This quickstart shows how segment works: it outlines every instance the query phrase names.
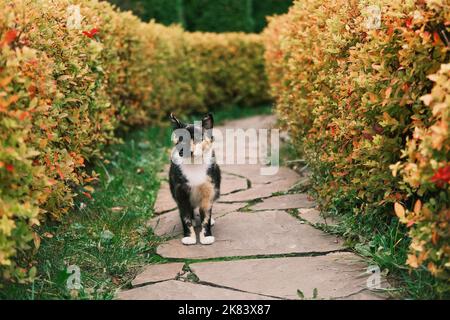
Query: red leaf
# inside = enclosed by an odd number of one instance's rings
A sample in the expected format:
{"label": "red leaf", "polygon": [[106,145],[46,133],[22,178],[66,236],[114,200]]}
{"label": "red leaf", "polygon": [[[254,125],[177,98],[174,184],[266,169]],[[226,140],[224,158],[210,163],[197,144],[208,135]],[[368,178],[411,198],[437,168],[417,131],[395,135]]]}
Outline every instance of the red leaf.
{"label": "red leaf", "polygon": [[440,188],[442,188],[445,184],[450,182],[450,165],[448,165],[444,167],[439,169],[438,170],[430,180],[430,181],[434,183]]}
{"label": "red leaf", "polygon": [[384,131],[383,127],[382,127],[378,124],[377,123],[373,125],[373,130],[378,134],[382,134]]}
{"label": "red leaf", "polygon": [[82,192],[87,198],[92,199],[92,195],[90,193],[86,192]]}
{"label": "red leaf", "polygon": [[94,28],[89,31],[85,31],[81,32],[84,33],[82,34],[92,39],[99,31],[99,29],[98,28]]}
{"label": "red leaf", "polygon": [[415,223],[415,222],[416,221],[412,220],[408,222],[406,226],[409,228],[413,226]]}
{"label": "red leaf", "polygon": [[17,31],[13,29],[11,30],[10,30],[5,33],[3,43],[7,44],[8,45],[16,39],[17,35]]}
{"label": "red leaf", "polygon": [[433,34],[433,40],[434,40],[433,44],[436,45],[440,44],[441,40],[439,35],[437,31],[436,30]]}
{"label": "red leaf", "polygon": [[413,17],[409,17],[405,20],[405,24],[407,28],[411,28],[412,26]]}
{"label": "red leaf", "polygon": [[5,169],[9,172],[13,172],[14,170],[14,166],[10,164],[7,164],[5,167]]}

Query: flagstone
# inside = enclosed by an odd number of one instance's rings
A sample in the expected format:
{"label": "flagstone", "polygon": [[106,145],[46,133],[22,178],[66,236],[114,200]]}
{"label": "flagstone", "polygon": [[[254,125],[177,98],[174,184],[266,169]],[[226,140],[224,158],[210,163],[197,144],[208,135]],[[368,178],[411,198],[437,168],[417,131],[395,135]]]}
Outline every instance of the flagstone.
{"label": "flagstone", "polygon": [[248,184],[247,179],[238,176],[225,173],[223,174],[222,175],[221,186],[221,190],[220,190],[222,195],[225,195],[239,191],[245,190],[248,188]]}
{"label": "flagstone", "polygon": [[160,189],[158,193],[156,201],[154,206],[154,210],[155,214],[161,214],[172,210],[177,208],[177,204],[176,203],[173,199],[170,191],[170,187],[168,182],[167,181],[163,181],[162,180]]}
{"label": "flagstone", "polygon": [[[317,299],[334,299],[358,293],[362,290],[367,289],[367,282],[372,273],[366,273],[367,265],[361,258],[351,253],[343,252],[314,257],[296,257],[265,259],[242,260],[200,263],[192,263],[189,268],[195,273],[201,282],[232,288],[248,292],[258,293],[288,299],[299,299],[298,289],[303,294],[305,299],[313,298],[315,290],[317,294]],[[378,297],[368,291],[363,295],[352,297],[364,299]]]}
{"label": "flagstone", "polygon": [[[148,224],[154,231],[155,235],[160,236],[177,236],[182,234],[182,227],[180,218],[179,213],[177,209],[174,210],[161,215],[156,216],[150,220]],[[213,207],[213,215],[214,219],[218,219],[223,216],[229,213],[234,212],[238,210],[246,205],[245,203],[235,203],[229,204],[219,203],[215,203]],[[198,217],[198,210],[196,213],[196,217]]]}
{"label": "flagstone", "polygon": [[179,258],[200,259],[239,256],[251,256],[298,253],[311,253],[328,252],[344,249],[336,237],[324,233],[302,222],[283,211],[263,211],[259,212],[236,212],[228,214],[220,219],[216,224],[213,231],[216,241],[213,245],[207,246],[200,245],[190,246],[184,246],[179,239],[174,239],[160,245],[157,249],[158,254],[167,258]]}
{"label": "flagstone", "polygon": [[317,209],[313,208],[305,209],[301,208],[303,209],[299,209],[299,217],[307,221],[312,224],[336,225],[338,223],[335,218],[328,217],[324,218]]}
{"label": "flagstone", "polygon": [[149,265],[132,281],[132,285],[135,286],[144,284],[151,283],[159,282],[167,280],[175,279],[182,270],[184,263],[169,263],[167,264],[159,264]]}
{"label": "flagstone", "polygon": [[273,300],[273,298],[239,291],[186,282],[171,280],[124,291],[119,293],[118,298],[121,300]]}
{"label": "flagstone", "polygon": [[309,196],[306,194],[287,194],[289,195],[276,196],[266,199],[261,202],[254,205],[249,209],[254,210],[269,210],[274,209],[281,210],[303,208],[311,208],[315,206],[315,202],[311,201]]}

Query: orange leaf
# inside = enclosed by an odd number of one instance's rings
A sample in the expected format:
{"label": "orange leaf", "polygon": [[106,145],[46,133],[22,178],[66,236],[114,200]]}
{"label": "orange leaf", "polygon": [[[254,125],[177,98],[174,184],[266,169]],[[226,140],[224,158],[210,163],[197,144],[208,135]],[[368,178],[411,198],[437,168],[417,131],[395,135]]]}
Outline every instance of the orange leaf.
{"label": "orange leaf", "polygon": [[92,199],[92,195],[90,193],[86,192],[82,192],[87,198]]}
{"label": "orange leaf", "polygon": [[439,235],[435,230],[434,232],[433,230],[431,239],[433,244],[433,245],[437,245],[437,244],[439,240]]}
{"label": "orange leaf", "polygon": [[415,203],[414,208],[414,212],[415,214],[419,214],[422,208],[422,203],[420,199],[418,199]]}
{"label": "orange leaf", "polygon": [[433,40],[434,40],[433,44],[435,45],[439,45],[441,42],[440,36],[439,35],[437,31],[436,30],[433,34]]}
{"label": "orange leaf", "polygon": [[60,177],[61,180],[64,180],[64,176],[60,168],[59,169],[59,165],[56,169],[57,172]]}
{"label": "orange leaf", "polygon": [[34,244],[36,249],[39,249],[41,243],[41,239],[39,235],[35,232],[33,232],[33,235],[32,233]]}
{"label": "orange leaf", "polygon": [[413,226],[415,223],[415,222],[416,221],[412,220],[408,222],[406,226],[409,228]]}
{"label": "orange leaf", "polygon": [[396,212],[397,217],[402,218],[406,217],[405,216],[405,211],[404,207],[400,204],[399,203],[395,203],[394,206],[395,214]]}
{"label": "orange leaf", "polygon": [[93,187],[91,186],[84,186],[84,189],[88,192],[93,193],[95,191]]}
{"label": "orange leaf", "polygon": [[13,29],[11,30],[10,30],[5,33],[3,43],[7,44],[8,45],[16,39],[17,35],[17,31]]}

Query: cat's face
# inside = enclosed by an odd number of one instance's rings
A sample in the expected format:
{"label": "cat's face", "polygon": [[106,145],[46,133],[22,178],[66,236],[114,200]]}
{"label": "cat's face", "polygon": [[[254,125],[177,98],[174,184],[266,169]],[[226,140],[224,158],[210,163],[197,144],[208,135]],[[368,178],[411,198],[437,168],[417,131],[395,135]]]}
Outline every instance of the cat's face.
{"label": "cat's face", "polygon": [[173,127],[174,133],[173,137],[176,148],[180,157],[202,158],[205,154],[209,153],[212,149],[213,138],[212,133],[214,122],[212,114],[208,113],[201,121],[196,122],[193,124],[186,124],[179,121],[172,113],[170,117]]}

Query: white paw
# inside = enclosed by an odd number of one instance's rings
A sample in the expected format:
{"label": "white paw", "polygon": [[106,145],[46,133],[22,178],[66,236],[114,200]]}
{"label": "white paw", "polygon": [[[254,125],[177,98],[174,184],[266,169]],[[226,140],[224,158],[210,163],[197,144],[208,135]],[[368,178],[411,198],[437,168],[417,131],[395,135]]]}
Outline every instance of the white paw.
{"label": "white paw", "polygon": [[212,217],[211,219],[211,226],[214,226],[215,225],[215,221]]}
{"label": "white paw", "polygon": [[215,237],[213,236],[208,236],[206,237],[201,237],[200,242],[202,243],[200,244],[206,245],[210,245],[214,243],[215,241]]}
{"label": "white paw", "polygon": [[196,237],[183,237],[185,238],[181,238],[183,239],[181,240],[184,245],[195,245],[197,242]]}

